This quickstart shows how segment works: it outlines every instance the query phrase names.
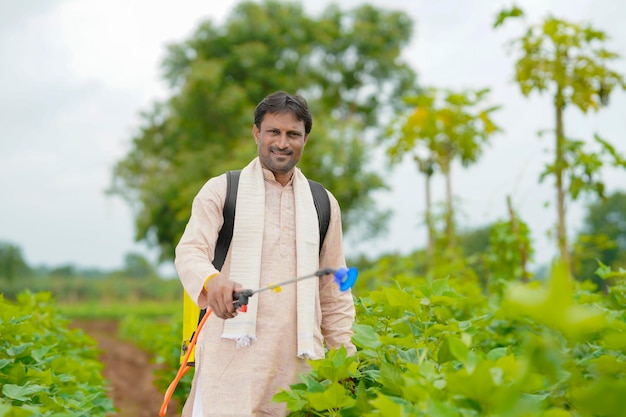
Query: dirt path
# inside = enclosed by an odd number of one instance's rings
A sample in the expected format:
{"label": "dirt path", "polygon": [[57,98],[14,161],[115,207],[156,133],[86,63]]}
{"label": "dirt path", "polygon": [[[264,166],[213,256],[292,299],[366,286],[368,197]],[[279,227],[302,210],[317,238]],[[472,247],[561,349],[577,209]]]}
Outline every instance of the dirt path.
{"label": "dirt path", "polygon": [[[101,352],[100,359],[105,365],[103,373],[104,377],[112,387],[109,395],[118,411],[114,416],[119,417],[158,417],[160,408],[164,397],[153,384],[153,375],[156,365],[150,362],[150,355],[132,344],[117,339],[118,322],[114,320],[82,320],[73,322],[72,327],[81,328],[98,343]],[[169,403],[167,416],[176,416],[177,405],[173,402]]]}

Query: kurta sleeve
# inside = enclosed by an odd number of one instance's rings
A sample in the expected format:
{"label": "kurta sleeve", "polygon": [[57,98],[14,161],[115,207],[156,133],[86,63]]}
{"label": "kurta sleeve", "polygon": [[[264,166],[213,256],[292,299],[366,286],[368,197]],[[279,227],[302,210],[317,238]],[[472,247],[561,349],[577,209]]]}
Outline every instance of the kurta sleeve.
{"label": "kurta sleeve", "polygon": [[192,203],[191,215],[183,234],[175,250],[175,267],[179,278],[185,290],[193,301],[194,299],[200,308],[206,308],[208,304],[204,284],[208,278],[220,272],[212,264],[218,235],[223,223],[223,209],[226,192],[226,175],[223,174],[208,181],[197,194]]}
{"label": "kurta sleeve", "polygon": [[[351,290],[342,292],[334,281],[334,276],[326,275],[320,279],[320,300],[322,315],[321,328],[323,337],[328,348],[337,348],[342,345],[346,347],[349,354],[353,354],[357,351],[351,340],[353,332],[352,327],[355,317],[355,309]],[[346,265],[342,242],[342,233],[341,214],[339,204],[332,194],[328,192],[331,204],[331,216],[328,229],[320,255],[320,267],[336,269]]]}

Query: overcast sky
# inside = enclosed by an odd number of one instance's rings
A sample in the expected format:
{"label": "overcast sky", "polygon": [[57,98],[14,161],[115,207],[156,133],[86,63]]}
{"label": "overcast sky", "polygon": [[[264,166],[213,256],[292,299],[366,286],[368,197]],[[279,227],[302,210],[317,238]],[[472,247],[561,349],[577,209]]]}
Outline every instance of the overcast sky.
{"label": "overcast sky", "polygon": [[[154,254],[144,244],[135,242],[131,210],[121,199],[103,193],[110,183],[112,166],[128,152],[130,139],[139,125],[139,112],[150,109],[151,103],[168,95],[159,70],[167,43],[186,39],[205,18],[221,23],[237,1],[163,0],[0,0],[0,48],[3,56],[0,75],[0,239],[20,246],[28,264],[55,266],[71,263],[83,267],[115,268],[121,266],[126,252],[142,252],[154,260]],[[506,195],[533,231],[538,262],[545,262],[555,254],[555,245],[546,235],[556,220],[551,183],[538,184],[539,173],[550,156],[552,137],[537,138],[537,131],[554,127],[549,97],[522,98],[512,81],[513,57],[506,52],[505,41],[521,34],[521,26],[512,20],[502,31],[490,29],[497,11],[509,2],[490,0],[447,0],[433,1],[375,0],[371,4],[405,11],[415,20],[415,35],[404,56],[418,72],[420,84],[444,88],[492,88],[490,102],[504,106],[494,117],[506,132],[495,138],[479,163],[470,169],[454,168],[453,187],[461,211],[460,226],[475,227],[506,217]],[[363,246],[350,245],[349,255],[361,250],[376,253],[399,251],[405,253],[425,245],[425,231],[421,223],[423,209],[423,186],[414,166],[407,162],[389,174],[392,192],[380,195],[381,206],[393,208],[395,213],[387,237]],[[609,48],[626,57],[626,2],[619,0],[592,0],[519,1],[533,23],[547,14],[577,22],[589,22],[610,35]],[[620,91],[613,96],[610,107],[597,114],[583,115],[573,108],[566,113],[566,135],[587,140],[596,131],[626,153],[626,94]],[[607,169],[604,175],[610,191],[626,188],[626,172]],[[580,226],[584,212],[582,203],[571,206],[568,221],[572,235]],[[317,14],[330,1],[304,0],[308,12]],[[435,181],[435,200],[443,199],[443,182]],[[625,58],[612,67],[626,75]],[[361,2],[341,0],[340,5],[347,9]]]}

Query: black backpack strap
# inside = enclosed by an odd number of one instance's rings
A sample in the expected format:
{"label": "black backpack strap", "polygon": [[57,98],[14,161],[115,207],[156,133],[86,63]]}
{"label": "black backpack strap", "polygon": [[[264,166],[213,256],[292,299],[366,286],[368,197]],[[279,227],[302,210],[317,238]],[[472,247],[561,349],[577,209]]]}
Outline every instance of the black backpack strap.
{"label": "black backpack strap", "polygon": [[224,221],[217,240],[215,250],[213,263],[217,270],[221,270],[225,260],[233,235],[237,194],[240,172],[240,170],[236,170],[232,171],[227,171],[227,190],[223,210],[223,215]]}
{"label": "black backpack strap", "polygon": [[308,179],[318,217],[319,231],[319,251],[321,251],[329,225],[331,212],[330,201],[326,190],[322,184]]}
{"label": "black backpack strap", "polygon": [[[221,270],[225,261],[227,253],[229,249],[233,234],[234,226],[236,202],[240,172],[240,170],[226,171],[227,179],[227,190],[223,210],[223,225],[219,233],[215,248],[213,264],[217,270]],[[198,324],[206,313],[206,309],[201,309],[199,315]]]}

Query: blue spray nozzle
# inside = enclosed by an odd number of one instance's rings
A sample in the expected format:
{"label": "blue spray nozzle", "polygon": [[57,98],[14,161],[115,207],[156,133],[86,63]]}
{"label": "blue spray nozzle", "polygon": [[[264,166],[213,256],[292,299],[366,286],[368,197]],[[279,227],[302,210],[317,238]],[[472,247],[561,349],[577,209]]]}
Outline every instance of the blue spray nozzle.
{"label": "blue spray nozzle", "polygon": [[334,278],[335,282],[339,285],[341,291],[346,291],[354,286],[358,276],[358,270],[354,267],[347,268],[343,267],[336,270],[334,274]]}

